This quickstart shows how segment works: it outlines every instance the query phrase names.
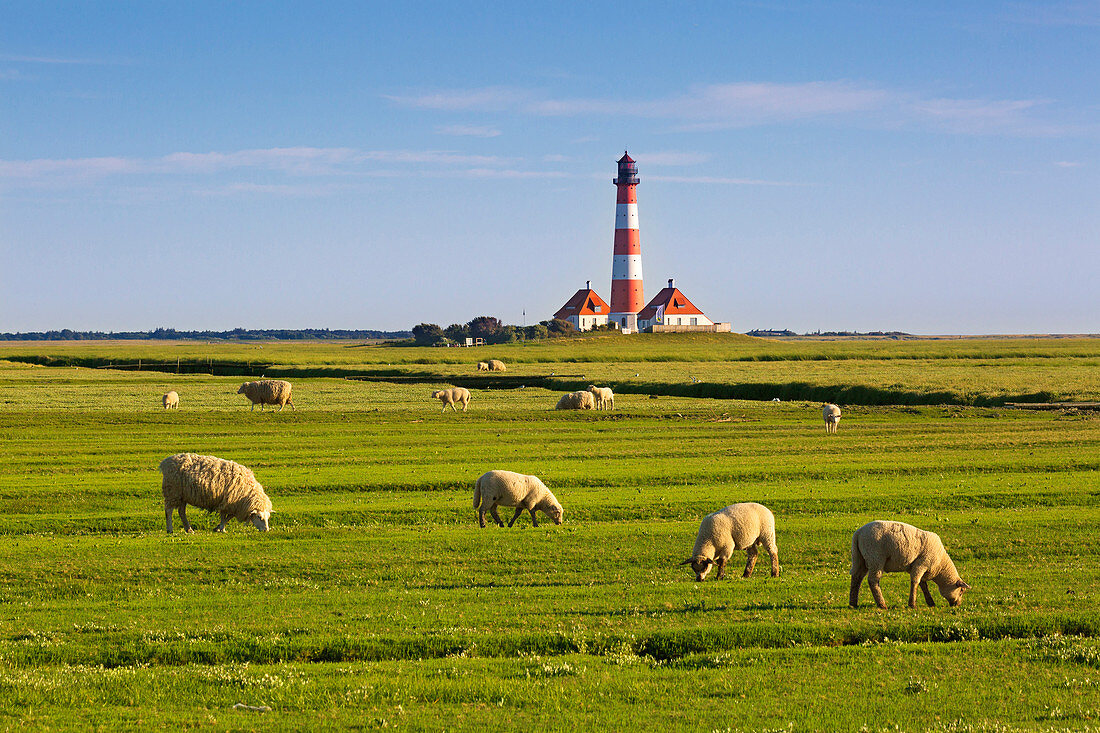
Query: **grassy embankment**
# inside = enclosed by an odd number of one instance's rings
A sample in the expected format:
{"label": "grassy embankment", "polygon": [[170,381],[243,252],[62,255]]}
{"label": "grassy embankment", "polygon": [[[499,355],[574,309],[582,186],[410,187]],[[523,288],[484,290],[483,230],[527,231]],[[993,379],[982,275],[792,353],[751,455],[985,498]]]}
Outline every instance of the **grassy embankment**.
{"label": "grassy embankment", "polygon": [[[476,390],[468,415],[442,414],[426,392],[461,375],[473,350],[463,350],[463,364],[414,364],[439,381],[405,384],[322,378],[295,378],[296,412],[248,412],[237,377],[8,365],[0,371],[0,718],[44,727],[192,725],[219,727],[625,727],[643,724],[690,729],[760,728],[962,730],[1082,728],[1100,722],[1100,565],[1094,530],[1100,517],[1100,420],[1089,414],[1036,413],[977,407],[848,405],[838,436],[824,435],[818,405],[620,394],[616,414],[552,412],[556,394],[540,388]],[[921,362],[928,389],[944,389],[964,371],[990,395],[1032,375],[1054,393],[1097,399],[1096,343],[1084,342],[1027,356],[976,343],[963,355],[889,359],[891,345],[876,344],[876,358],[747,362],[687,360],[709,348],[705,342],[684,346],[685,361],[645,361],[639,347],[628,355],[666,385],[703,363],[725,369],[822,366],[817,383],[848,379],[852,365],[868,360],[871,370]],[[847,609],[847,552],[852,529],[872,518],[897,518],[939,532],[973,590],[961,608],[904,609],[907,579],[895,574],[883,580],[891,610]],[[182,449],[234,458],[254,468],[276,503],[272,532],[262,535],[241,524],[220,537],[200,512],[195,536],[164,536],[156,463]],[[701,515],[742,499],[763,501],[777,513],[783,576],[731,580],[696,584],[678,563],[689,553]],[[470,503],[472,479],[492,466],[537,473],[553,488],[567,509],[566,525],[479,530]],[[522,377],[563,365],[585,374],[624,367],[595,352],[590,362],[519,360],[526,347],[510,347],[511,374]],[[361,349],[349,366],[398,364],[415,350]],[[315,363],[339,362],[345,351],[328,344],[305,348]],[[159,393],[178,389],[183,410],[158,411]],[[268,714],[230,710],[235,702],[271,706]],[[285,348],[284,361],[309,368],[307,356]]]}

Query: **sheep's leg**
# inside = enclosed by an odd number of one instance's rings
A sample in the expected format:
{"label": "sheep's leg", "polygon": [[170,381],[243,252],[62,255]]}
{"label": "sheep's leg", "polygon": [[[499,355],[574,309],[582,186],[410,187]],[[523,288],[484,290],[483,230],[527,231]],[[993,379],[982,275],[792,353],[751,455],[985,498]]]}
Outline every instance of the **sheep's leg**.
{"label": "sheep's leg", "polygon": [[908,608],[916,608],[916,595],[918,586],[920,581],[917,579],[921,576],[915,571],[911,573],[910,581],[911,579],[908,603]]}
{"label": "sheep's leg", "polygon": [[725,572],[726,564],[729,558],[718,557],[716,562],[717,568],[717,572],[715,580],[721,580],[725,576]]}
{"label": "sheep's leg", "polygon": [[508,527],[511,528],[516,520],[517,520],[523,511],[523,506],[517,506],[512,517],[508,523]]}
{"label": "sheep's leg", "polygon": [[215,532],[225,533],[225,528],[229,518],[225,512],[220,514],[221,521],[219,525],[215,530]]}
{"label": "sheep's leg", "polygon": [[852,608],[858,608],[858,598],[859,592],[863,579],[866,575],[866,570],[861,569],[853,573],[851,577],[851,581],[849,601],[849,606]]}
{"label": "sheep's leg", "polygon": [[166,524],[166,528],[167,534],[171,534],[173,531],[173,525],[172,518],[174,507],[166,504],[165,507]]}
{"label": "sheep's leg", "polygon": [[780,568],[778,550],[774,542],[774,541],[764,541],[764,548],[769,555],[771,563],[771,577],[778,577],[780,574]]}
{"label": "sheep's leg", "polygon": [[194,531],[187,518],[186,513],[186,504],[181,504],[178,509],[178,511],[183,528],[185,532],[190,533]]}
{"label": "sheep's leg", "polygon": [[886,609],[887,607],[884,597],[879,584],[883,571],[881,570],[874,570],[869,573],[868,578],[868,585],[872,595],[877,605],[881,609]]}
{"label": "sheep's leg", "polygon": [[759,551],[756,545],[752,544],[746,551],[747,560],[744,572],[742,577],[746,578],[750,577],[754,569],[758,556]]}
{"label": "sheep's leg", "polygon": [[[536,514],[536,509],[532,507],[529,511],[531,515],[532,521],[534,527],[538,527],[538,524]],[[517,508],[517,512],[519,511]]]}
{"label": "sheep's leg", "polygon": [[481,528],[486,528],[485,515],[486,508],[483,504],[479,509],[478,515],[479,517],[479,523]]}
{"label": "sheep's leg", "polygon": [[928,586],[927,578],[923,578],[920,583],[920,586],[926,602],[929,607],[935,607],[935,602]]}
{"label": "sheep's leg", "polygon": [[497,505],[493,504],[490,508],[490,513],[498,526],[503,527],[505,526],[498,513]]}
{"label": "sheep's leg", "polygon": [[463,411],[464,413],[467,412],[468,402],[469,401],[467,401],[463,403]]}

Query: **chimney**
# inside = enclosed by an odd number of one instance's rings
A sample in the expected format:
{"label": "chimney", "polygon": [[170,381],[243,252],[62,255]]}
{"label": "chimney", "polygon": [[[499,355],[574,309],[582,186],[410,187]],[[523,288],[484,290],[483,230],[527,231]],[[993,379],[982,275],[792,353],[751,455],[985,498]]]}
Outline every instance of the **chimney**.
{"label": "chimney", "polygon": [[672,289],[674,286],[674,279],[670,278],[668,281],[668,288]]}
{"label": "chimney", "polygon": [[586,280],[586,290],[590,290],[590,280]]}

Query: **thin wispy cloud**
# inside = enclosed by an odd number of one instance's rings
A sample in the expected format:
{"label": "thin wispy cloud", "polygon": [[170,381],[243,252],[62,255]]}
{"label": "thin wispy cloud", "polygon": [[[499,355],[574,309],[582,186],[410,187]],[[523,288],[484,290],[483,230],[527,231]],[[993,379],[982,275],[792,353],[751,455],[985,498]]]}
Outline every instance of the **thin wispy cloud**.
{"label": "thin wispy cloud", "polygon": [[[365,176],[383,177],[416,175],[422,171],[438,175],[493,176],[519,177],[527,174],[515,168],[517,158],[471,154],[442,150],[361,150],[350,148],[289,147],[221,152],[178,152],[155,158],[111,157],[56,159],[0,160],[0,186],[59,187],[86,185],[102,180],[123,177],[179,177],[198,179],[220,176],[279,175],[291,178],[311,178]],[[307,190],[292,183],[247,181],[224,184],[208,189],[217,192],[290,193]],[[314,186],[308,191],[324,191]],[[541,171],[529,175],[542,175]]]}
{"label": "thin wispy cloud", "polygon": [[80,58],[44,56],[0,54],[0,61],[19,63],[55,65],[116,65],[130,63],[127,61],[114,59]]}
{"label": "thin wispy cloud", "polygon": [[1065,168],[1077,168],[1083,165],[1080,161],[1055,161],[1054,164],[1056,167]]}
{"label": "thin wispy cloud", "polygon": [[957,134],[1055,135],[1073,131],[1071,126],[1045,121],[1038,113],[1053,106],[1050,100],[925,97],[915,93],[888,89],[871,84],[844,80],[797,83],[768,83],[746,82],[692,86],[682,93],[651,99],[587,98],[550,98],[529,90],[498,87],[483,89],[440,91],[415,95],[387,97],[394,103],[416,109],[440,111],[491,111],[543,117],[617,117],[665,120],[677,131],[707,131],[825,119],[844,119],[861,125],[920,126]]}
{"label": "thin wispy cloud", "polygon": [[483,138],[491,138],[500,136],[502,134],[501,130],[487,126],[459,125],[443,125],[436,128],[436,133],[441,135],[474,137]]}
{"label": "thin wispy cloud", "polygon": [[794,182],[741,178],[706,176],[672,176],[656,174],[647,176],[648,180],[656,182],[697,184],[738,185],[765,186],[801,186],[806,184]]}
{"label": "thin wispy cloud", "polygon": [[1093,1],[1022,3],[1016,3],[1011,6],[1012,9],[1008,16],[1009,21],[1031,25],[1057,27],[1100,27],[1100,2]]}

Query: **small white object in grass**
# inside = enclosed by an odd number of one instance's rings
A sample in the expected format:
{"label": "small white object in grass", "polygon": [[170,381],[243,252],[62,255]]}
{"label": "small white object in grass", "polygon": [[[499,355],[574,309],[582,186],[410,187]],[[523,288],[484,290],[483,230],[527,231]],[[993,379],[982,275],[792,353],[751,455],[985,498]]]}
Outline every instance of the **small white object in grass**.
{"label": "small white object in grass", "polygon": [[254,706],[248,705],[238,702],[232,706],[232,709],[237,710],[245,710],[257,712],[268,712],[272,711],[272,708],[268,706]]}

